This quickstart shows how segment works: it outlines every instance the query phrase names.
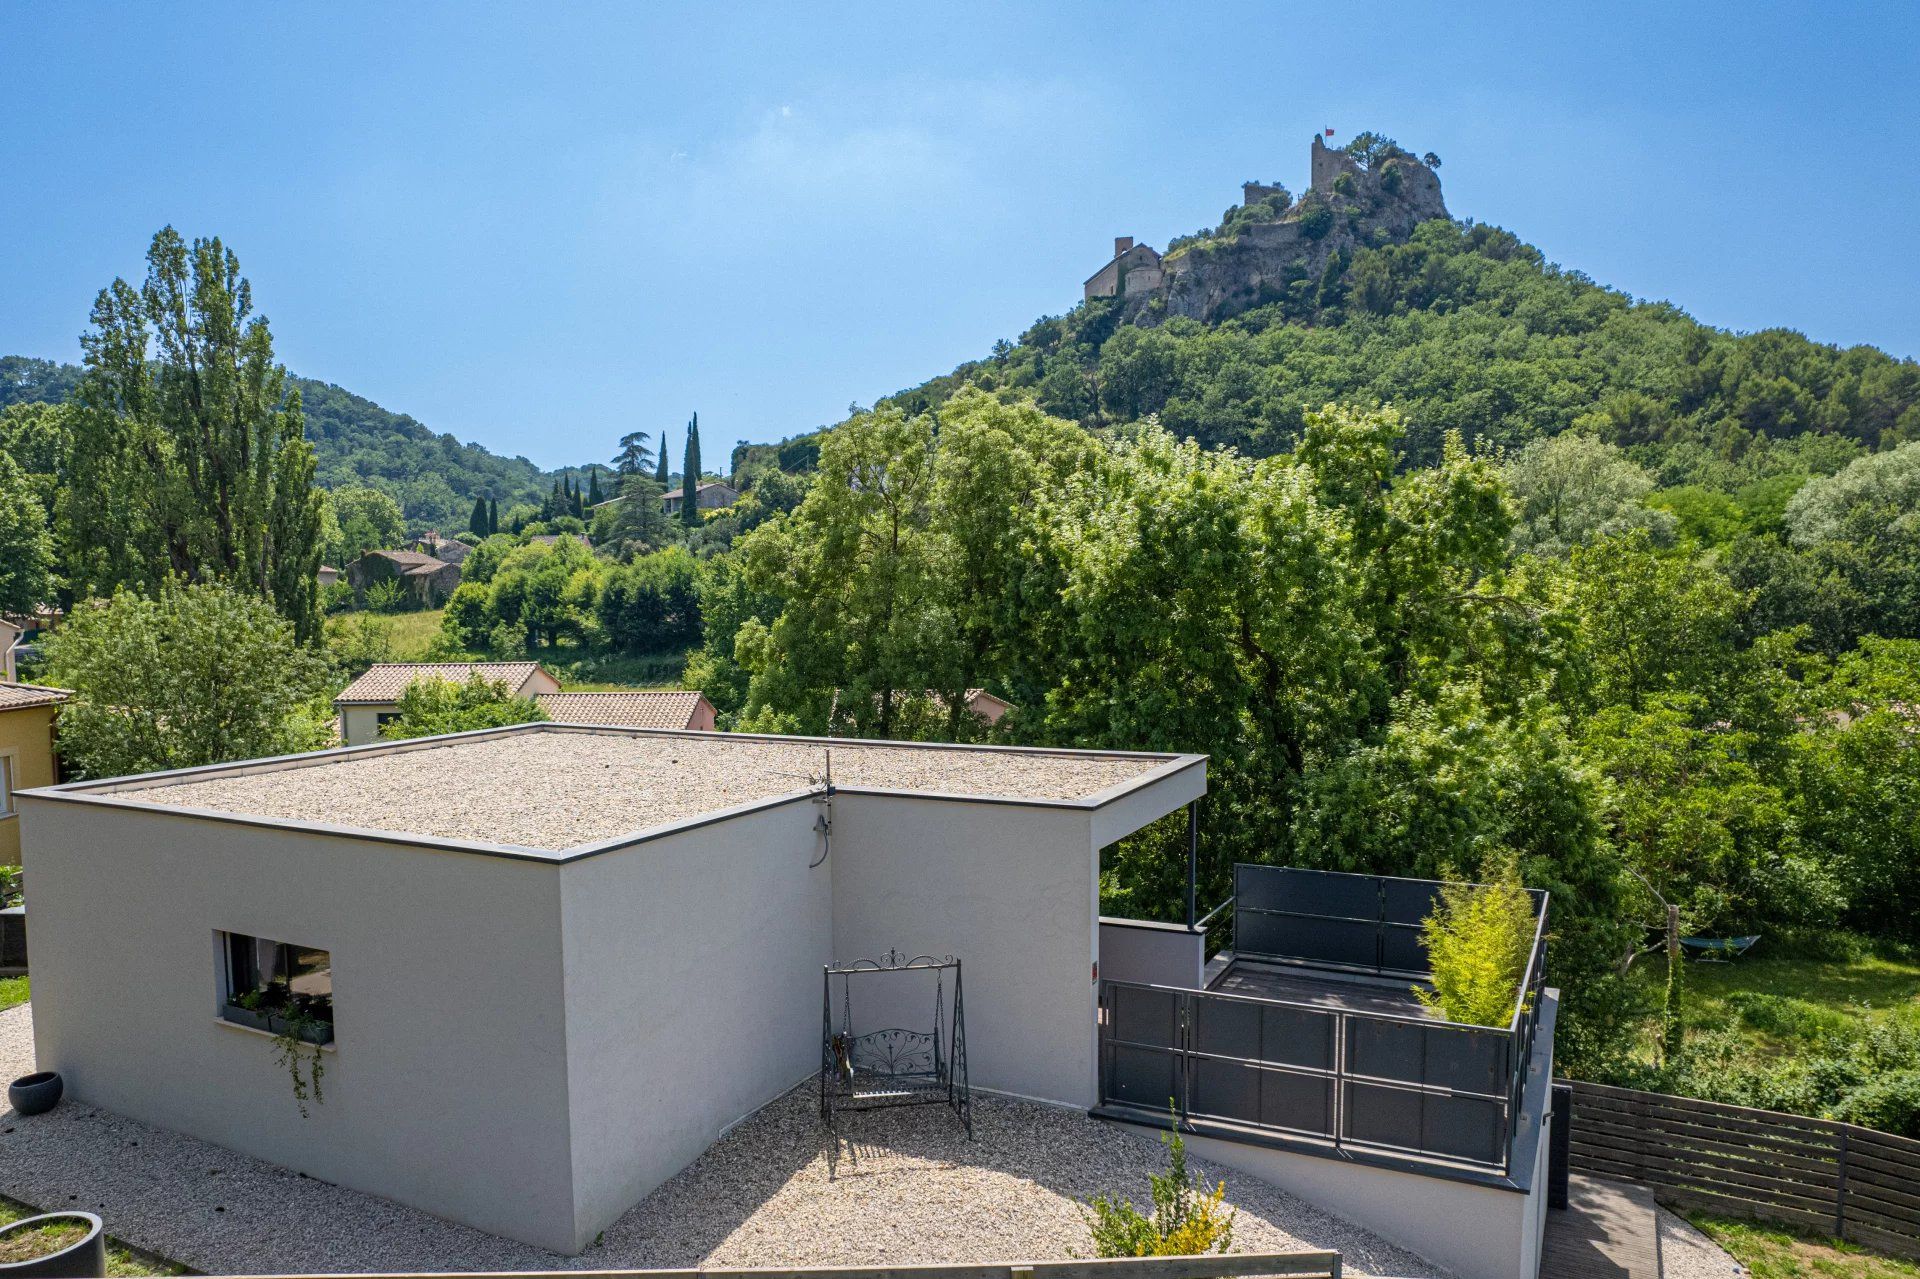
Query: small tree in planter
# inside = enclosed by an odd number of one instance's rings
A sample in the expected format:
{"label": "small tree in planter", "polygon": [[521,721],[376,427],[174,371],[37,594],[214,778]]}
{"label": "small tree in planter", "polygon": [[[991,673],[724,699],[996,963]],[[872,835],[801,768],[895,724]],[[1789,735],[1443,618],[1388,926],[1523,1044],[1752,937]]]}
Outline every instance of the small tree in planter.
{"label": "small tree in planter", "polygon": [[1514,857],[1490,858],[1483,868],[1486,884],[1445,884],[1436,910],[1422,922],[1423,937],[1428,953],[1432,989],[1416,988],[1414,992],[1423,1005],[1439,1010],[1450,1022],[1501,1027],[1509,1023],[1529,959],[1536,923],[1534,905],[1521,880]]}
{"label": "small tree in planter", "polygon": [[1209,1190],[1204,1181],[1188,1169],[1183,1141],[1170,1103],[1170,1129],[1161,1139],[1168,1150],[1168,1168],[1163,1174],[1148,1174],[1154,1208],[1150,1216],[1139,1211],[1128,1201],[1096,1196],[1086,1208],[1087,1222],[1092,1235],[1095,1257],[1178,1256],[1228,1252],[1235,1213],[1224,1204],[1224,1181]]}

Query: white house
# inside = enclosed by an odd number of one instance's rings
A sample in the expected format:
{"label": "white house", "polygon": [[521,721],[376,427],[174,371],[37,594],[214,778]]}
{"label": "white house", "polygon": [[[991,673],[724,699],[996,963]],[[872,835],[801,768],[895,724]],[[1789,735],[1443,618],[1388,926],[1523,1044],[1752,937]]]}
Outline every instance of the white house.
{"label": "white house", "polygon": [[[1205,757],[875,743],[537,724],[30,791],[20,796],[33,910],[34,1026],[39,1067],[61,1071],[74,1098],[529,1243],[573,1254],[738,1120],[820,1067],[822,965],[899,949],[960,956],[965,965],[968,1052],[973,1086],[1085,1108],[1097,1103],[1098,850],[1204,792]],[[328,1013],[322,1097],[303,1119],[270,1040],[231,1001],[277,974]]]}
{"label": "white house", "polygon": [[[74,1098],[522,1241],[576,1254],[633,1204],[700,1155],[721,1132],[821,1067],[822,966],[899,952],[960,958],[965,967],[966,1053],[971,1085],[1160,1128],[1174,1103],[1195,1151],[1287,1189],[1467,1276],[1534,1279],[1544,1227],[1556,993],[1544,981],[1548,899],[1537,892],[1533,947],[1506,1026],[1453,1024],[1414,997],[1428,972],[1421,926],[1442,884],[1247,864],[1235,868],[1232,950],[1207,959],[1207,924],[1189,887],[1186,925],[1098,917],[1100,850],[1185,806],[1192,850],[1205,756],[875,742],[539,723],[22,792],[18,799],[33,912],[34,1027],[38,1068],[61,1071]],[[257,990],[303,1001],[324,1067],[323,1096],[302,1109],[249,1000]],[[881,1002],[870,1025],[907,1027],[926,1013]]]}

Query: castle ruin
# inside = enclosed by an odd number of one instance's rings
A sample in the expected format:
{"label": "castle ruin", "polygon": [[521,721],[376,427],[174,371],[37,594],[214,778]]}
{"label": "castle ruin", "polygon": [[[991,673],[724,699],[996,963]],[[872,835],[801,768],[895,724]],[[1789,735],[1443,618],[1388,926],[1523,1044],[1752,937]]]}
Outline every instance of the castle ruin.
{"label": "castle ruin", "polygon": [[[1270,257],[1316,260],[1352,236],[1351,228],[1321,240],[1324,231],[1301,230],[1300,219],[1307,201],[1346,212],[1369,227],[1382,226],[1402,237],[1419,221],[1446,214],[1437,179],[1430,168],[1406,153],[1396,149],[1371,171],[1344,150],[1327,146],[1323,135],[1316,133],[1310,146],[1310,189],[1297,203],[1283,186],[1258,182],[1243,183],[1241,208],[1270,207],[1272,218],[1236,219],[1232,236],[1221,236]],[[1169,259],[1130,236],[1115,237],[1113,256],[1083,283],[1083,299],[1134,299],[1141,309],[1154,298],[1172,298],[1172,313],[1195,314],[1180,298],[1182,277],[1198,271],[1219,274],[1221,263],[1199,264],[1196,255],[1179,246]],[[1255,290],[1272,276],[1273,261],[1256,265],[1249,283]],[[1215,314],[1215,301],[1201,301],[1199,313]],[[1210,296],[1220,293],[1212,281],[1203,290]]]}

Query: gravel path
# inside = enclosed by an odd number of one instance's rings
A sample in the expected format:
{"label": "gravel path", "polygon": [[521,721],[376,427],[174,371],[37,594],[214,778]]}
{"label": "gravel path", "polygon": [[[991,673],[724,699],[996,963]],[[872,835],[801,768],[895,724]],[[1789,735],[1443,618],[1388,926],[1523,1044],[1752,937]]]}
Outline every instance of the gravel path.
{"label": "gravel path", "polygon": [[1658,1235],[1662,1279],[1745,1279],[1749,1271],[1710,1238],[1683,1218],[1663,1208],[1658,1210]]}
{"label": "gravel path", "polygon": [[[1076,1203],[1100,1192],[1146,1200],[1146,1173],[1162,1169],[1165,1155],[1154,1134],[1052,1107],[985,1097],[976,1100],[977,1141],[968,1143],[948,1111],[930,1107],[845,1117],[835,1141],[818,1124],[811,1091],[803,1086],[755,1114],[683,1172],[623,1216],[580,1258],[567,1258],[475,1231],[382,1199],[323,1183],[216,1146],[73,1102],[28,1119],[0,1106],[0,1192],[41,1208],[80,1207],[101,1213],[114,1235],[208,1273],[599,1269],[715,1265],[805,1265],[1059,1258],[1085,1250],[1088,1237]],[[1225,1179],[1236,1216],[1235,1251],[1322,1247],[1341,1250],[1349,1275],[1441,1278],[1444,1272],[1352,1225],[1244,1174],[1195,1160],[1208,1179]],[[13,1078],[32,1067],[30,1008],[0,1012],[0,1077]]]}
{"label": "gravel path", "polygon": [[[507,736],[385,753],[324,757],[267,771],[120,789],[115,797],[285,820],[322,822],[425,836],[472,839],[557,851],[748,803],[803,791],[824,775],[826,747],[817,743],[607,732],[525,731]],[[843,786],[1032,799],[1080,799],[1158,767],[1163,757],[835,744],[831,747],[834,781]],[[520,778],[523,785],[459,785],[460,779]]]}

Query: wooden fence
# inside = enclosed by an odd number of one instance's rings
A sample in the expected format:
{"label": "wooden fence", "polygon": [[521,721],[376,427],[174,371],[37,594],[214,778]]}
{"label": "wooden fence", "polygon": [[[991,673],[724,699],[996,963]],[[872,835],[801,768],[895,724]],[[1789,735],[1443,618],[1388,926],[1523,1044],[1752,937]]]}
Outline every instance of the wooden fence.
{"label": "wooden fence", "polygon": [[[781,1267],[488,1273],[446,1272],[305,1276],[301,1279],[1226,1279],[1230,1277],[1280,1276],[1289,1279],[1342,1279],[1341,1254],[1335,1251],[1300,1251],[1282,1253],[1203,1255],[1074,1260],[881,1266]],[[269,1275],[233,1279],[273,1279]]]}
{"label": "wooden fence", "polygon": [[1897,1256],[1920,1257],[1920,1142],[1850,1124],[1575,1081],[1568,1165],[1576,1171],[1649,1185],[1661,1203],[1728,1216],[1763,1219],[1835,1236]]}

